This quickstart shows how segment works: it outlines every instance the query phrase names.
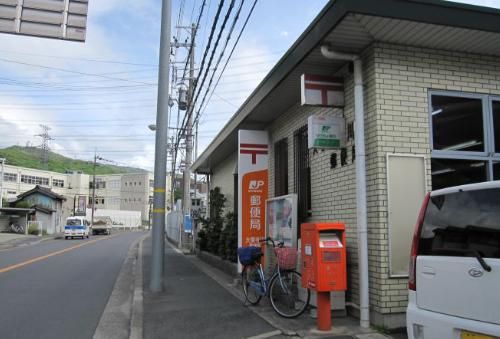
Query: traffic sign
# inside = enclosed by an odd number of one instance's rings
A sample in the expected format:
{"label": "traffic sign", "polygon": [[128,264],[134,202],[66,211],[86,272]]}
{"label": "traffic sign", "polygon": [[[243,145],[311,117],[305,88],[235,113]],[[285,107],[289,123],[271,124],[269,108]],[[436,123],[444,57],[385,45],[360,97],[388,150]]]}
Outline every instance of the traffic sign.
{"label": "traffic sign", "polygon": [[51,38],[84,42],[86,35],[86,28],[88,8],[88,0],[0,0],[0,33],[7,33],[40,37]]}

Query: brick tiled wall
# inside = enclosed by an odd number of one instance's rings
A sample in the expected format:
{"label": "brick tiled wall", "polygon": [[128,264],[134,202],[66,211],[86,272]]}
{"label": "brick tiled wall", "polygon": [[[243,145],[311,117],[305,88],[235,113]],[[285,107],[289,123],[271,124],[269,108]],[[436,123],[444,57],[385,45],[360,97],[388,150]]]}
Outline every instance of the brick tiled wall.
{"label": "brick tiled wall", "polygon": [[[493,57],[379,43],[375,43],[362,54],[365,98],[365,122],[367,185],[370,297],[371,310],[383,314],[401,314],[405,312],[407,303],[407,278],[389,278],[389,249],[387,215],[386,157],[388,153],[418,154],[426,156],[427,172],[427,188],[430,189],[430,160],[428,96],[429,89],[494,94],[500,95],[500,61]],[[339,220],[346,223],[347,231],[348,267],[349,273],[348,280],[349,290],[346,299],[359,304],[358,287],[356,213],[356,196],[355,163],[352,159],[352,146],[355,140],[347,140],[348,154],[347,165],[340,167],[340,151],[337,156],[338,164],[336,168],[330,168],[330,156],[334,151],[310,151],[311,168],[312,214],[310,221],[328,221]],[[289,151],[288,168],[289,174],[288,191],[294,193],[294,155],[293,132],[306,124],[308,115],[343,115],[348,123],[354,121],[353,77],[346,67],[334,73],[344,77],[346,91],[345,95],[346,103],[343,111],[316,107],[303,107],[296,103],[283,113],[270,127],[271,142],[270,167],[270,196],[274,196],[274,160],[273,147],[275,142],[287,137]],[[325,74],[333,74],[325,70]]]}
{"label": "brick tiled wall", "polygon": [[500,62],[498,58],[467,53],[452,52],[379,43],[374,46],[377,136],[376,165],[378,170],[374,177],[372,193],[376,196],[378,201],[376,211],[377,219],[369,220],[369,229],[379,229],[379,247],[371,243],[371,247],[384,258],[375,267],[376,260],[370,260],[371,288],[376,295],[374,309],[382,313],[392,313],[405,312],[407,301],[407,279],[389,279],[388,261],[386,157],[387,153],[401,153],[425,155],[427,160],[427,188],[431,189],[430,158],[430,142],[428,98],[429,90],[441,90],[489,94],[500,94]]}

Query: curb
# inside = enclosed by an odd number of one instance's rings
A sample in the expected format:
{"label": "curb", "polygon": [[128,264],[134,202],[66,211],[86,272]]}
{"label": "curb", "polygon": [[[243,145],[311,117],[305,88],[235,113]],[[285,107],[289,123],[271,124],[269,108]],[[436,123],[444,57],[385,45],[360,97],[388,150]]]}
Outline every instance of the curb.
{"label": "curb", "polygon": [[143,250],[143,242],[146,238],[144,237],[140,239],[138,249],[136,262],[135,269],[134,290],[132,304],[131,326],[129,339],[143,339],[143,272],[142,268],[143,264],[143,258],[142,254]]}
{"label": "curb", "polygon": [[136,277],[138,266],[142,266],[142,259],[139,264],[138,250],[142,248],[141,243],[149,235],[147,234],[137,239],[131,244],[114,285],[110,296],[94,333],[93,339],[121,339],[132,338],[132,334],[141,336],[133,337],[137,339],[142,338],[142,313],[138,311],[142,306],[142,290],[136,297],[136,286],[138,283],[138,277]]}

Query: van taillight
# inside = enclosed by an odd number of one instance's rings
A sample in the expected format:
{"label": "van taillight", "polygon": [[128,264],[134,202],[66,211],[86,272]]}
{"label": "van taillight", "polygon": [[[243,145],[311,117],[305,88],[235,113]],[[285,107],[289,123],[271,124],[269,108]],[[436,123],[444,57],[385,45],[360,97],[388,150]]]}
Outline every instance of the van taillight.
{"label": "van taillight", "polygon": [[430,192],[425,197],[421,207],[419,215],[417,220],[413,237],[410,257],[409,270],[409,279],[408,288],[411,290],[416,291],[416,262],[418,253],[419,241],[425,216],[426,211],[430,197]]}

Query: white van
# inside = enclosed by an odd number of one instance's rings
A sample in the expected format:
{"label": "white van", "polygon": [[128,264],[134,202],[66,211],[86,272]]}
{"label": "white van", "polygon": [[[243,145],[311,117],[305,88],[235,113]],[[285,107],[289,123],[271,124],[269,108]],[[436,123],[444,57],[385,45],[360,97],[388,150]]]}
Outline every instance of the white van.
{"label": "white van", "polygon": [[84,217],[78,216],[71,217],[67,217],[66,224],[64,228],[64,233],[65,239],[76,237],[85,238],[83,237],[89,238],[90,228],[90,224]]}
{"label": "white van", "polygon": [[459,186],[435,191],[427,195],[421,209],[412,244],[409,277],[409,302],[407,310],[407,330],[409,339],[466,339],[491,339],[500,337],[500,180],[483,183]]}

